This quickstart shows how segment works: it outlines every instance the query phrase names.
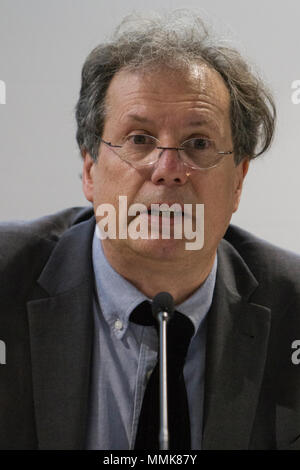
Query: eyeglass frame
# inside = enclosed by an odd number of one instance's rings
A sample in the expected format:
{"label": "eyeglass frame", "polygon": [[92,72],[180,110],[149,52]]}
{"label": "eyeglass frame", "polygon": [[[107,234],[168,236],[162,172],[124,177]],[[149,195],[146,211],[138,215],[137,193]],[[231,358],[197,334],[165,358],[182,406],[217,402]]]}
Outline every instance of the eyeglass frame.
{"label": "eyeglass frame", "polygon": [[[186,149],[182,147],[168,147],[156,146],[153,151],[157,149],[162,150],[155,161],[148,163],[135,166],[133,163],[120,156],[117,152],[112,149],[117,148],[123,148],[124,144],[122,145],[116,145],[103,139],[98,135],[96,135],[100,141],[109,146],[116,155],[123,161],[124,161],[136,169],[141,169],[147,166],[154,165],[158,161],[162,154],[166,150],[176,150],[179,156],[179,158],[182,164],[194,170],[200,170],[205,171],[216,167],[223,161],[222,157],[215,165],[205,168],[197,167],[190,165],[181,159],[179,151],[181,150],[183,151]],[[219,151],[215,154],[224,156],[229,155],[234,153],[233,149],[232,151]],[[159,143],[161,142],[156,138],[147,134],[135,134],[138,135],[144,135],[150,137]],[[181,145],[193,139],[192,138],[184,141]],[[204,139],[212,142],[216,142],[212,139]]]}

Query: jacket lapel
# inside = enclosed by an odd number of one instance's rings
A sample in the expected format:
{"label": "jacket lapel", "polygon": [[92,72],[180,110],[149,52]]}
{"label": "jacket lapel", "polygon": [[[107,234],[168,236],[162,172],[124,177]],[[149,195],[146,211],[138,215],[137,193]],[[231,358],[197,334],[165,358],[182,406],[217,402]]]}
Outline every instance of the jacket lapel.
{"label": "jacket lapel", "polygon": [[218,249],[218,266],[216,283],[212,306],[208,315],[207,347],[206,362],[204,420],[202,449],[248,449],[265,365],[270,323],[270,309],[264,306],[255,304],[249,301],[250,294],[254,292],[258,285],[257,281],[235,249],[227,241],[222,240]]}
{"label": "jacket lapel", "polygon": [[84,447],[85,428],[87,411],[91,359],[93,326],[92,315],[93,277],[91,247],[95,220],[92,218],[73,227],[64,234],[53,251],[40,277],[32,300],[27,303],[30,335],[33,378],[34,401],[39,449],[80,449]]}

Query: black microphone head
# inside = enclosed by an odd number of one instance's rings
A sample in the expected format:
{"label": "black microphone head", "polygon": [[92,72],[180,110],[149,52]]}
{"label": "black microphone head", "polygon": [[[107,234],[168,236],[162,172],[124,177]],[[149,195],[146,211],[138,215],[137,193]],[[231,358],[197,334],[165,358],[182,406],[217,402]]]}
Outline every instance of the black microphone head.
{"label": "black microphone head", "polygon": [[157,319],[157,315],[161,312],[166,312],[169,314],[169,318],[173,315],[174,311],[174,300],[172,296],[172,295],[167,292],[160,292],[153,298],[152,303],[152,313],[155,319]]}

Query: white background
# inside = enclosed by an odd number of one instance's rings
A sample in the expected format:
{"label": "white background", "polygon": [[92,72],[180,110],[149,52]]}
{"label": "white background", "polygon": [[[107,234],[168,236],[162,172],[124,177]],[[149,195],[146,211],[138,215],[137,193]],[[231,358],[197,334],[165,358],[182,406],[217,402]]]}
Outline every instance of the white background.
{"label": "white background", "polygon": [[300,253],[299,181],[300,177],[300,105],[292,104],[292,82],[300,79],[300,1],[288,0],[276,3],[269,0],[254,0],[250,1],[226,0],[179,1],[140,0],[0,0],[0,79],[6,82],[6,104],[0,104],[0,220],[27,219],[47,214],[69,206],[86,205],[80,183],[81,162],[75,139],[75,127],[74,108],[79,94],[81,66],[90,50],[105,39],[125,15],[133,11],[167,8],[202,7],[204,18],[211,20],[218,31],[229,33],[242,53],[256,64],[273,91],[278,109],[278,121],[276,137],[271,150],[262,158],[252,163],[245,182],[243,197],[238,213],[233,216],[232,222],[278,245]]}

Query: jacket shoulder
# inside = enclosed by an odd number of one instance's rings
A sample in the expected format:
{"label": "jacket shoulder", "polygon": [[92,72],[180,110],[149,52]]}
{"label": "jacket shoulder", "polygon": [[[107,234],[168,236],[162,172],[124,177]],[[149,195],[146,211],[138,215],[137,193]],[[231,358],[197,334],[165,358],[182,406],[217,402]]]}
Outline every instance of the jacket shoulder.
{"label": "jacket shoulder", "polygon": [[73,225],[89,218],[93,213],[91,208],[72,207],[50,215],[28,221],[13,221],[0,223],[0,272],[5,274],[5,279],[11,279],[16,277],[20,273],[37,273],[44,264],[54,247],[65,231]]}
{"label": "jacket shoulder", "polygon": [[274,293],[274,299],[280,292],[290,296],[296,296],[299,300],[300,296],[300,255],[291,251],[281,248],[258,237],[243,229],[234,225],[230,225],[224,237],[224,239],[232,245],[247,265],[258,281],[261,286]]}
{"label": "jacket shoulder", "polygon": [[57,240],[68,227],[83,220],[84,215],[90,213],[89,208],[79,207],[72,207],[60,211],[56,213],[48,215],[28,221],[18,221],[0,222],[0,232],[1,242],[5,242],[6,237],[13,235],[19,238],[20,242],[24,239],[26,241],[31,238],[39,238],[53,240]]}

